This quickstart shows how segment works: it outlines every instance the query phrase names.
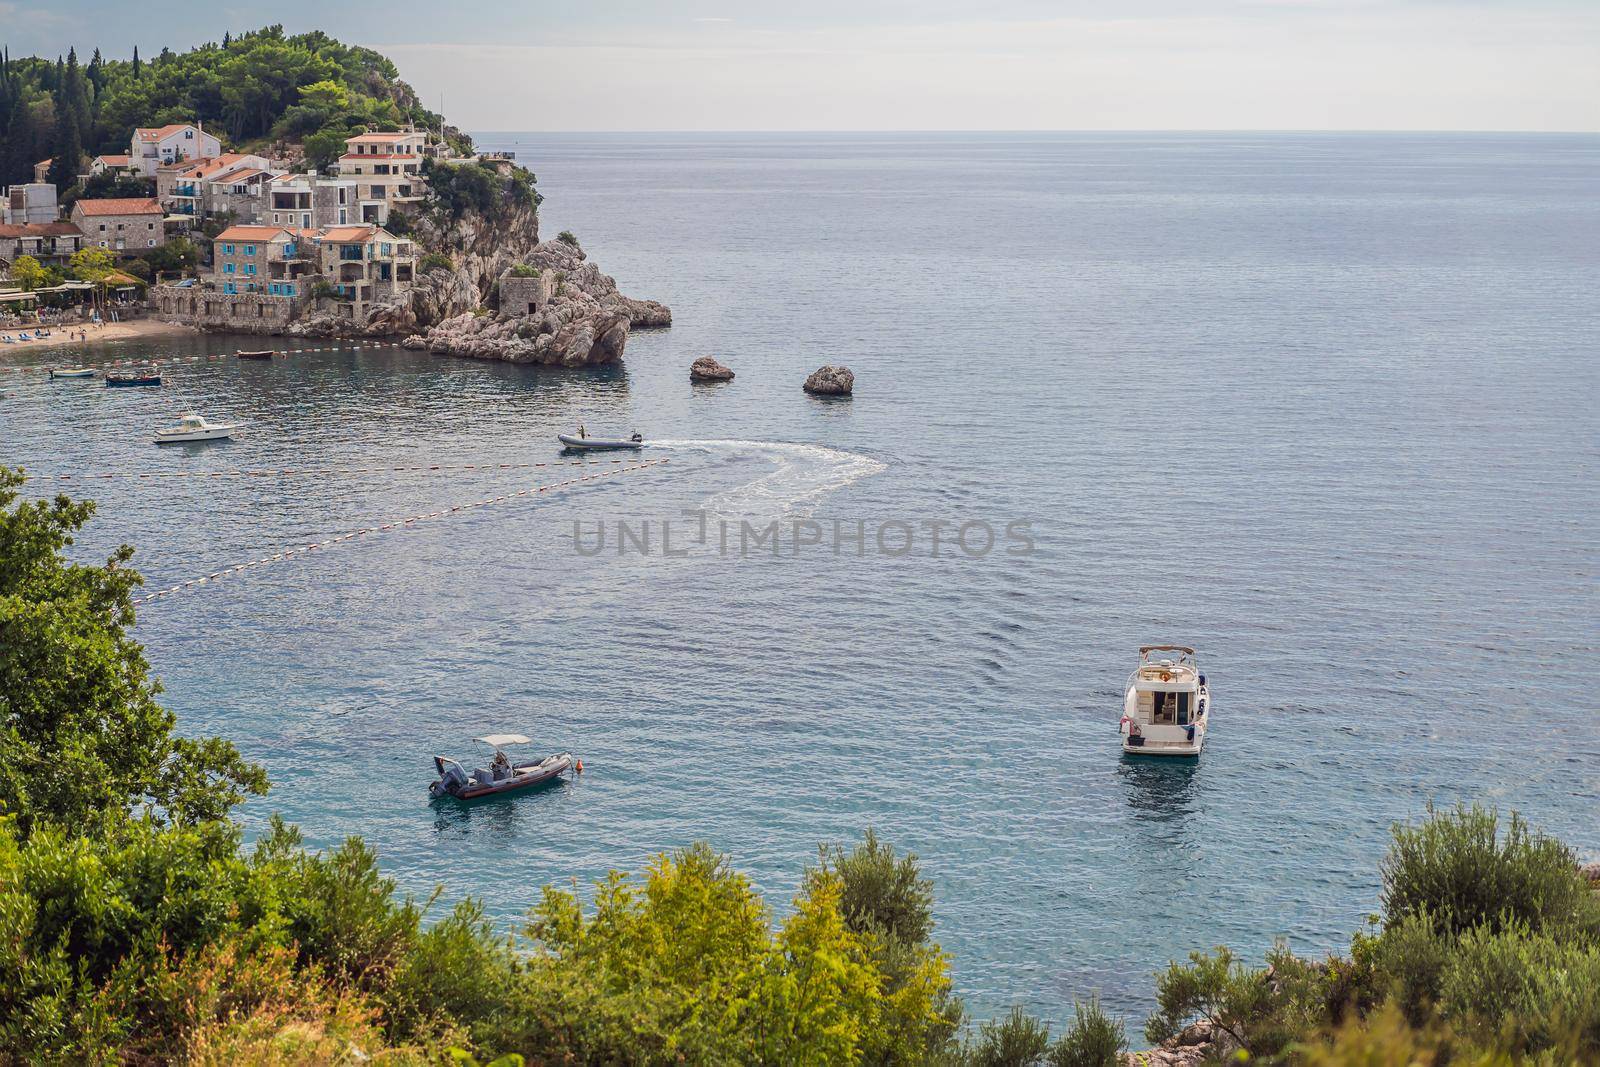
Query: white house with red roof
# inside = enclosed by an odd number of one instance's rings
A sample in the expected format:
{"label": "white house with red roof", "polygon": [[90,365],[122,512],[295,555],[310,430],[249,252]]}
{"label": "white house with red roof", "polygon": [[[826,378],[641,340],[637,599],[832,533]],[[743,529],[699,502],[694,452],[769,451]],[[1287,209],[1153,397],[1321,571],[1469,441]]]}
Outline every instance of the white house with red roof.
{"label": "white house with red roof", "polygon": [[202,125],[170,124],[159,128],[137,128],[132,135],[129,155],[141,175],[154,178],[159,166],[182,160],[217,156],[221,154],[221,144],[218,138],[204,131]]}
{"label": "white house with red roof", "polygon": [[136,177],[140,172],[139,167],[131,156],[124,154],[102,154],[94,157],[90,164],[90,175],[97,176],[107,173],[131,175]]}
{"label": "white house with red roof", "polygon": [[80,199],[73,204],[72,220],[85,235],[87,245],[108,249],[133,251],[157,247],[165,243],[164,216],[160,203],[153,197],[135,198]]}

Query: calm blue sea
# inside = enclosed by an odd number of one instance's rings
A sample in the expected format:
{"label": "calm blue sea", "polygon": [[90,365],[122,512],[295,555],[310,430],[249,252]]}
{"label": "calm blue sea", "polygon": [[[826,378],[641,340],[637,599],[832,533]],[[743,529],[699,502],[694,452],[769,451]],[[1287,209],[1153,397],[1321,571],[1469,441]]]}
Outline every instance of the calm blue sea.
{"label": "calm blue sea", "polygon": [[[1336,949],[1374,908],[1388,825],[1464,800],[1517,809],[1592,855],[1600,852],[1600,699],[1595,688],[1600,315],[1600,136],[1332,135],[484,135],[538,172],[548,234],[570,229],[629,293],[667,301],[677,325],[631,339],[624,368],[573,373],[451,360],[389,348],[175,365],[158,392],[0,372],[0,459],[45,473],[334,468],[554,461],[553,434],[578,424],[663,438],[668,465],[450,515],[258,568],[144,606],[137,627],[186,731],[226,734],[271,771],[274,793],[244,810],[251,827],[282,811],[318,846],[363,834],[408,891],[480,895],[509,926],[547,882],[582,884],[698,838],[713,842],[783,907],[820,842],[850,841],[869,825],[924,859],[959,989],[980,1016],[1018,1002],[1055,1019],[1092,991],[1131,1016],[1149,1009],[1154,969],[1196,947]],[[92,557],[129,541],[153,589],[364,527],[572,477],[561,468],[93,481],[101,517],[76,550]],[[1215,727],[1198,764],[1122,760],[1115,727],[1137,645],[1156,640],[1195,644],[1216,696]],[[582,780],[535,797],[465,809],[429,807],[430,758],[488,730],[518,730],[584,758]],[[234,444],[162,452],[148,433],[187,409],[251,424]],[[56,354],[57,362],[232,352],[238,339],[207,338]],[[854,368],[858,393],[846,403],[803,396],[803,376],[827,361]],[[686,367],[709,352],[738,371],[731,385],[691,388]],[[616,522],[651,523],[651,554],[615,551]],[[5,349],[0,362],[43,367],[45,355]],[[783,540],[738,547],[777,519]],[[704,513],[707,544],[686,543]]]}

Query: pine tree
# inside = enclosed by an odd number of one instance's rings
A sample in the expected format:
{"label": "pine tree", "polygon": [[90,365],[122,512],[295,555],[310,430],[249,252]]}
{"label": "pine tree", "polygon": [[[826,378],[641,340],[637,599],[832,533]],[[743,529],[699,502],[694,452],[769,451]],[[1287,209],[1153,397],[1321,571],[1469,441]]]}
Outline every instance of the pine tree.
{"label": "pine tree", "polygon": [[225,50],[229,48],[231,44],[231,34],[225,30],[223,41],[223,49]]}
{"label": "pine tree", "polygon": [[58,101],[54,151],[47,179],[63,192],[78,182],[77,172],[82,160],[82,144],[77,119],[70,107],[63,106]]}

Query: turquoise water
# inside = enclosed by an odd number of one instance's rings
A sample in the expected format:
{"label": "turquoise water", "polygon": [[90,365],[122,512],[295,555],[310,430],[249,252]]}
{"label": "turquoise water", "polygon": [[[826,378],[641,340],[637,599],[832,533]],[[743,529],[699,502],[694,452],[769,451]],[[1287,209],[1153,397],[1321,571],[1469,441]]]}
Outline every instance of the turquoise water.
{"label": "turquoise water", "polygon": [[[628,292],[669,302],[678,325],[631,339],[625,367],[576,374],[442,359],[389,347],[175,364],[158,392],[0,372],[0,458],[48,473],[350,468],[556,461],[552,435],[577,423],[664,438],[666,465],[452,514],[251,569],[143,606],[138,629],[186,731],[226,733],[272,773],[273,796],[244,810],[252,827],[281,810],[320,845],[363,834],[406,888],[479,894],[509,924],[547,882],[587,881],[693,839],[711,840],[781,903],[818,846],[873,827],[925,859],[959,988],[979,1015],[1018,1001],[1054,1018],[1092,990],[1130,1015],[1149,1008],[1152,969],[1196,946],[1336,948],[1373,908],[1388,823],[1461,800],[1513,807],[1592,854],[1600,851],[1600,740],[1594,687],[1600,247],[1600,137],[1121,136],[495,136],[541,176],[548,233],[571,228]],[[152,590],[371,525],[614,467],[570,467],[92,481],[102,515],[79,548],[88,556],[131,541]],[[1196,644],[1218,703],[1205,757],[1188,765],[1121,760],[1116,747],[1121,688],[1141,641]],[[585,759],[583,779],[537,796],[465,809],[428,806],[429,757],[488,729],[520,730]],[[711,543],[663,556],[662,519],[680,547],[704,510],[734,525],[810,517],[823,543],[723,554]],[[148,431],[186,409],[251,424],[233,444],[158,451]],[[232,352],[239,339],[204,338],[58,354],[59,362]],[[804,397],[799,381],[824,361],[851,365],[859,393],[846,403]],[[686,366],[709,351],[737,370],[733,384],[691,388]],[[615,551],[616,521],[652,522],[652,554]],[[961,523],[985,523],[1000,536],[987,555],[950,547]],[[867,548],[832,550],[833,519],[866,523]],[[1025,522],[1030,552],[1003,535]]]}

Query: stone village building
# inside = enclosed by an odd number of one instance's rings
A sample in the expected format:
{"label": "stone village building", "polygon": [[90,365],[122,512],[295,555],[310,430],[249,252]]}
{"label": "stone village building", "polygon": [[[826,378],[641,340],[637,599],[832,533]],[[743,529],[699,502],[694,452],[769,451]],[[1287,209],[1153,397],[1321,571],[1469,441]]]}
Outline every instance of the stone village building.
{"label": "stone village building", "polygon": [[141,198],[80,199],[73,204],[72,220],[85,235],[89,245],[119,251],[145,250],[165,244],[164,214],[156,198]]}
{"label": "stone village building", "polygon": [[86,245],[85,237],[79,227],[70,222],[56,221],[43,223],[12,223],[0,224],[0,264],[7,269],[19,256],[32,256],[44,265],[63,266],[72,255]]}
{"label": "stone village building", "polygon": [[151,308],[162,319],[199,326],[275,333],[313,309],[356,321],[363,320],[372,304],[388,302],[411,286],[416,276],[417,253],[415,244],[372,224],[311,228],[235,224],[214,239],[211,276],[202,281],[152,287]]}
{"label": "stone village building", "polygon": [[159,167],[156,172],[157,199],[170,215],[195,219],[230,212],[241,222],[259,222],[260,208],[265,199],[262,186],[283,170],[274,167],[266,157],[251,154],[225,153],[216,157],[185,161]]}

